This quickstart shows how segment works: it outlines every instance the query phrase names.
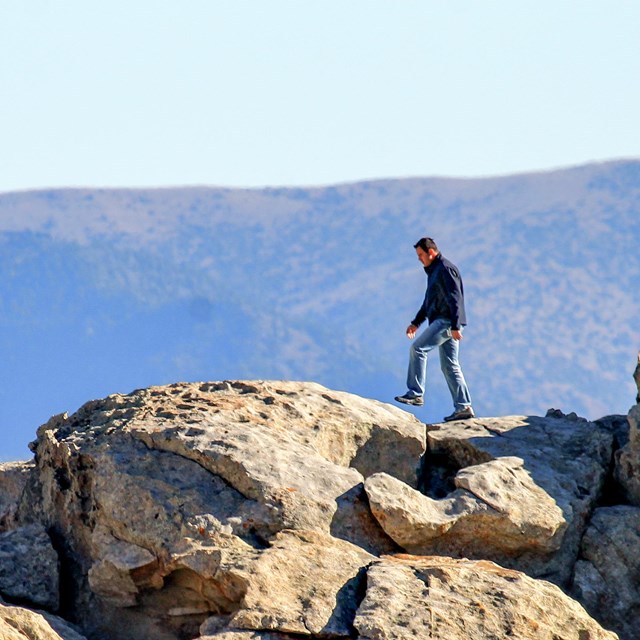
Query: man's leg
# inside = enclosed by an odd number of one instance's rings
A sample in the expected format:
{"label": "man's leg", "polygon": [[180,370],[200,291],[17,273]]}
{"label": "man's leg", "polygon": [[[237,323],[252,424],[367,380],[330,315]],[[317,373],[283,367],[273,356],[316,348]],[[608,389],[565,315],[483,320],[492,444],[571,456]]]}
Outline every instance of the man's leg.
{"label": "man's leg", "polygon": [[439,348],[441,368],[450,391],[454,406],[456,412],[471,407],[471,400],[468,388],[458,360],[459,342],[452,338],[441,344]]}
{"label": "man's leg", "polygon": [[407,377],[408,396],[421,397],[425,394],[427,364],[427,355],[430,350],[441,345],[449,339],[447,333],[448,325],[447,321],[437,320],[431,324],[418,336],[414,340],[410,348],[410,356]]}

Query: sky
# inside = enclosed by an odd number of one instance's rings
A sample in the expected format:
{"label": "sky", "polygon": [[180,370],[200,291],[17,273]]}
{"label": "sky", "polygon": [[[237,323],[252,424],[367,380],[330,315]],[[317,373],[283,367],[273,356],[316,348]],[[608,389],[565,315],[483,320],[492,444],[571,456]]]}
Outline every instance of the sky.
{"label": "sky", "polygon": [[640,3],[635,0],[324,0],[315,2],[295,0],[0,0],[0,192],[51,187],[111,187],[204,185],[242,187],[320,185],[369,179],[417,176],[478,177],[550,169],[604,160],[640,157]]}

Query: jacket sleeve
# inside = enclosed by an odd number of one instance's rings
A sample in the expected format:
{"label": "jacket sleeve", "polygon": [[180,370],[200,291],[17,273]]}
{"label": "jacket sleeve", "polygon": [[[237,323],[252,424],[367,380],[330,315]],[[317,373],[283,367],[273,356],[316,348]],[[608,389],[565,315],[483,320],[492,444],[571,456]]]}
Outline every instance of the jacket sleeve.
{"label": "jacket sleeve", "polygon": [[466,320],[464,308],[464,297],[462,281],[459,274],[456,269],[446,267],[443,271],[444,288],[446,293],[446,300],[449,307],[451,316],[452,330],[460,330],[463,325],[466,324]]}
{"label": "jacket sleeve", "polygon": [[423,324],[426,319],[427,312],[426,309],[426,293],[425,295],[425,299],[422,305],[414,318],[411,322],[411,324],[417,327]]}

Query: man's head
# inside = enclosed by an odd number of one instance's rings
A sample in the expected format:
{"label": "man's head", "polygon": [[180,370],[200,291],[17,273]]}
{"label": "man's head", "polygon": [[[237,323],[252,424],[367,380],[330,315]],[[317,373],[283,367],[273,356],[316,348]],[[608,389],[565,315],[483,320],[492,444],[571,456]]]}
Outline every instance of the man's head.
{"label": "man's head", "polygon": [[414,245],[419,261],[426,267],[430,266],[435,259],[439,254],[438,248],[433,238],[423,237]]}

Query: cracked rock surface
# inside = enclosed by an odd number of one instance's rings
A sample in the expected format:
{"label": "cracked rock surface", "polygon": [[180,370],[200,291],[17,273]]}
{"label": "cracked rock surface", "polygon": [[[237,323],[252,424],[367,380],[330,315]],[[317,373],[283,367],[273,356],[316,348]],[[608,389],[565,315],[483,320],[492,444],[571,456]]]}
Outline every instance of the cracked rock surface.
{"label": "cracked rock surface", "polygon": [[40,525],[31,525],[0,533],[0,593],[6,598],[55,611],[59,605],[59,576],[58,557],[44,528]]}
{"label": "cracked rock surface", "polygon": [[0,600],[0,639],[5,640],[86,640],[86,638],[73,627],[62,619],[46,613],[33,611],[21,607],[11,606]]}
{"label": "cracked rock surface", "polygon": [[34,465],[32,461],[16,462],[0,463],[0,532],[14,528],[16,525],[16,519],[18,504],[23,491]]}
{"label": "cracked rock surface", "polygon": [[616,453],[616,461],[615,476],[630,503],[636,506],[640,507],[640,404],[636,404],[630,411],[628,415],[629,431],[629,440],[627,444]]}
{"label": "cracked rock surface", "polygon": [[[355,619],[355,626],[361,637],[366,639],[389,638],[407,640],[418,637],[483,639],[488,638],[568,638],[598,640],[613,640],[616,635],[601,628],[580,605],[550,583],[533,579],[522,573],[505,569],[487,561],[474,561],[435,557],[423,558],[405,556],[379,560],[369,569],[367,593]],[[562,611],[562,616],[556,616],[556,611]]]}
{"label": "cracked rock surface", "polygon": [[572,591],[592,614],[598,616],[608,627],[616,627],[624,638],[640,638],[640,508],[628,505],[598,508],[595,512],[581,544],[581,557],[576,564]]}
{"label": "cracked rock surface", "polygon": [[[308,383],[269,381],[232,381],[154,387],[90,402],[72,415],[56,416],[38,430],[34,464],[14,509],[16,527],[38,527],[47,534],[61,562],[59,615],[79,625],[88,640],[138,640],[336,638],[502,638],[615,639],[554,585],[511,569],[551,578],[560,585],[572,570],[586,523],[604,481],[611,455],[612,434],[592,423],[566,417],[482,419],[428,428],[402,409]],[[509,570],[480,558],[503,562]],[[480,561],[455,559],[468,554]]]}

